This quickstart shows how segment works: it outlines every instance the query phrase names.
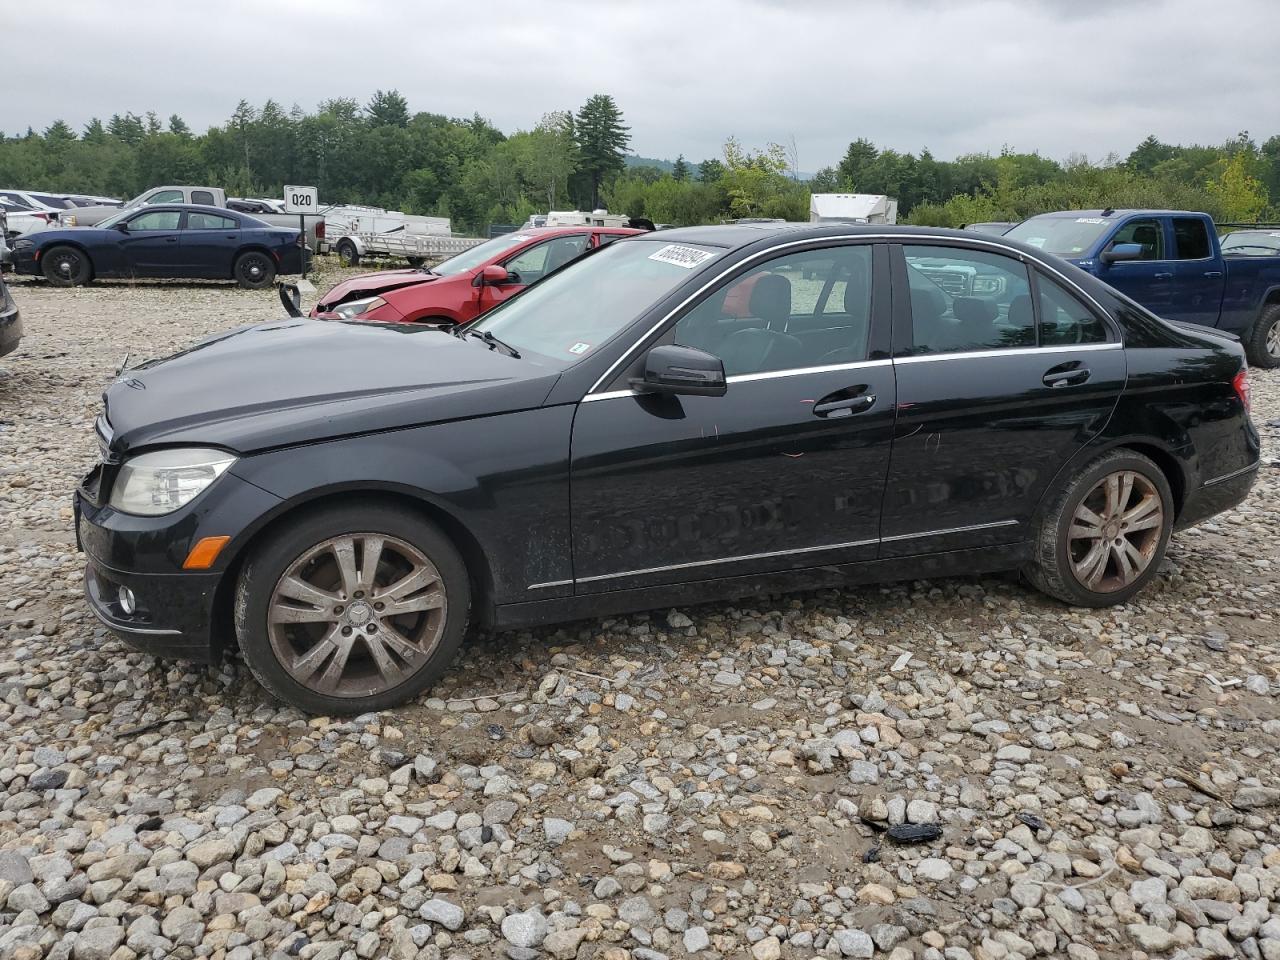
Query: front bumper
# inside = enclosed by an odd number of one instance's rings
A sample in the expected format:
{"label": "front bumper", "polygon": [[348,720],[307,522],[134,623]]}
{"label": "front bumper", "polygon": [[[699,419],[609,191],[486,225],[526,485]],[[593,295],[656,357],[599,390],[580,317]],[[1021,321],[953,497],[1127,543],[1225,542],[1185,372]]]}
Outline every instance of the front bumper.
{"label": "front bumper", "polygon": [[[107,504],[111,477],[103,475],[116,464],[96,466],[73,496],[77,543],[86,555],[85,596],[92,612],[106,626],[136,648],[153,655],[207,663],[216,662],[232,640],[229,587],[235,575],[235,560],[248,541],[253,520],[263,516],[280,503],[279,499],[229,474],[222,476],[209,490],[172,514],[147,518],[119,512]],[[184,570],[181,565],[193,546],[206,536],[232,535],[211,570]],[[120,596],[122,586],[133,592],[132,612],[126,612]]]}

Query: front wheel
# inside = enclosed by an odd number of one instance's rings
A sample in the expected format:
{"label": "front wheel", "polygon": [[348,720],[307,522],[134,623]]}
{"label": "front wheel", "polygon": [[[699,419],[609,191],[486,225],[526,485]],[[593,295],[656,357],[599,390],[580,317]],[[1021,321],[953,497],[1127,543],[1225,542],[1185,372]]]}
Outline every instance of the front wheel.
{"label": "front wheel", "polygon": [[62,287],[78,286],[88,282],[91,274],[91,265],[87,254],[75,247],[67,246],[55,246],[45,252],[41,262],[43,275],[51,285]]}
{"label": "front wheel", "polygon": [[271,258],[263,252],[252,250],[242,254],[237,258],[233,270],[234,276],[240,287],[247,289],[263,289],[270,286],[274,280],[276,272]]}
{"label": "front wheel", "polygon": [[1264,309],[1255,325],[1247,344],[1247,352],[1249,361],[1253,366],[1268,369],[1280,366],[1280,304],[1274,304]]}
{"label": "front wheel", "polygon": [[381,710],[406,702],[441,677],[465,636],[471,601],[468,572],[456,548],[438,528],[413,512],[386,505],[332,507],[289,523],[254,553],[241,574],[236,595],[235,620],[240,647],[252,672],[271,693],[303,710],[315,713],[357,713]]}
{"label": "front wheel", "polygon": [[357,266],[360,262],[360,255],[354,243],[349,240],[344,239],[337,244],[336,251],[341,265],[346,266]]}
{"label": "front wheel", "polygon": [[1075,606],[1098,607],[1124,603],[1147,585],[1156,575],[1172,531],[1174,506],[1171,488],[1161,469],[1149,458],[1130,450],[1117,450],[1100,457],[1068,483],[1048,506],[1035,537],[1033,562],[1024,572],[1040,591]]}

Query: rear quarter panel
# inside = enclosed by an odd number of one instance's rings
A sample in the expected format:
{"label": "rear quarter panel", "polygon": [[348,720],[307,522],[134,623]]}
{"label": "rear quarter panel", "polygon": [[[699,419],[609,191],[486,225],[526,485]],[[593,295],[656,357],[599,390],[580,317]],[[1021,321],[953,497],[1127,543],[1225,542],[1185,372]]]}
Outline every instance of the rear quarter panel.
{"label": "rear quarter panel", "polygon": [[1225,256],[1223,260],[1226,279],[1219,327],[1243,336],[1249,331],[1266,303],[1280,301],[1280,257]]}

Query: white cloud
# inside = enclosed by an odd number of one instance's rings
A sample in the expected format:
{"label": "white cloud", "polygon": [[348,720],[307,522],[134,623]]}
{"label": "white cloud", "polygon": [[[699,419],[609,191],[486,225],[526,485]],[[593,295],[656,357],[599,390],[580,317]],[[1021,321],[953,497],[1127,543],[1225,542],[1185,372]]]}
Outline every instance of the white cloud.
{"label": "white cloud", "polygon": [[364,103],[376,88],[401,90],[414,110],[488,117],[505,131],[529,127],[548,109],[575,108],[596,91],[614,94],[632,128],[634,151],[660,157],[716,155],[728,134],[751,146],[796,137],[802,169],[834,163],[854,137],[913,152],[927,145],[938,158],[1008,145],[1060,158],[1075,150],[1096,157],[1129,150],[1149,132],[1172,142],[1221,142],[1243,128],[1263,137],[1280,131],[1274,44],[1280,33],[1280,5],[1272,0],[1241,0],[1209,9],[1194,0],[896,0],[643,0],[544,0],[540,3],[414,3],[409,0],[220,0],[61,0],[55,30],[40,4],[13,4],[5,11],[7,96],[0,101],[0,131],[42,129],[59,116],[78,128],[91,117],[127,111],[182,115],[195,130],[224,122],[242,97],[257,105],[269,98],[310,109],[323,99],[349,95]]}

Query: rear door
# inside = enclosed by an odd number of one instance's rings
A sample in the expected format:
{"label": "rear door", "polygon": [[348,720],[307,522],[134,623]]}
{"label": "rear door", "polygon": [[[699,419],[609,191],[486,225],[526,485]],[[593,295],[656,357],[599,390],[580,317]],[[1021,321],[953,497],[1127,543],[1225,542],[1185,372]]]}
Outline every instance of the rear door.
{"label": "rear door", "polygon": [[849,244],[786,253],[732,275],[671,321],[662,339],[711,352],[724,360],[729,389],[723,397],[635,395],[622,380],[583,400],[573,421],[571,472],[574,571],[579,594],[675,582],[753,574],[874,558],[894,414],[894,376],[888,353],[888,251],[868,244]]}
{"label": "rear door", "polygon": [[241,242],[241,227],[238,219],[233,216],[188,210],[180,242],[182,262],[186,276],[217,279],[226,279],[232,277],[232,262]]}
{"label": "rear door", "polygon": [[1214,255],[1214,247],[1207,222],[1204,218],[1172,216],[1171,221],[1173,240],[1173,253],[1176,260],[1175,271],[1176,292],[1164,314],[1169,319],[1211,326],[1217,326],[1225,287],[1225,269],[1221,258]]}
{"label": "rear door", "polygon": [[181,210],[154,210],[137,214],[128,220],[128,232],[121,234],[120,244],[124,253],[123,259],[128,272],[137,277],[170,277],[180,275],[181,252],[180,243]]}
{"label": "rear door", "polygon": [[1165,217],[1140,217],[1125,222],[1107,244],[1108,249],[1118,244],[1138,243],[1144,250],[1139,260],[1115,262],[1109,265],[1104,264],[1098,275],[1104,281],[1132,298],[1158,315],[1165,316],[1172,305],[1176,262],[1172,259],[1171,242],[1167,235]]}
{"label": "rear door", "polygon": [[884,505],[881,557],[896,557],[1015,542],[1029,537],[1031,515],[1060,468],[1107,422],[1125,383],[1126,369],[1123,347],[1108,320],[1079,293],[1028,260],[972,246],[922,243],[893,247],[895,266],[896,309],[894,347],[898,397],[896,426]]}

